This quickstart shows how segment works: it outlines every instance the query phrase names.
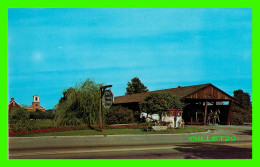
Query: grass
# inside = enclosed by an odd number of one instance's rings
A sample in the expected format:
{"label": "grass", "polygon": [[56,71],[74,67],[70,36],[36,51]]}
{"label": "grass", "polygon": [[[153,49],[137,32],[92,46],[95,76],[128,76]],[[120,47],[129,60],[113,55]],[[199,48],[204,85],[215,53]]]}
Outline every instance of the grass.
{"label": "grass", "polygon": [[156,131],[146,132],[141,129],[103,129],[103,132],[99,132],[98,129],[92,130],[89,129],[85,130],[72,130],[57,132],[48,132],[43,133],[25,134],[18,135],[21,137],[25,137],[42,136],[68,136],[87,135],[112,135],[131,134],[167,134],[186,133],[203,132],[207,131],[207,129],[191,126],[185,126],[184,128],[176,129],[169,129],[165,131]]}
{"label": "grass", "polygon": [[36,126],[40,128],[45,128],[53,126],[53,121],[49,119],[44,119],[46,120],[36,120],[35,122],[35,126]]}

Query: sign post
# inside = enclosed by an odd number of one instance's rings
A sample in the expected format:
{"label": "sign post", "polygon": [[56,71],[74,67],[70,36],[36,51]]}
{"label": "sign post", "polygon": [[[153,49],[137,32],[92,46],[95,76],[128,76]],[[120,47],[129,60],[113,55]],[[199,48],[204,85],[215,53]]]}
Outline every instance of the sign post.
{"label": "sign post", "polygon": [[112,106],[114,99],[114,98],[113,94],[111,90],[105,90],[102,97],[102,103],[105,109],[106,108],[110,108]]}
{"label": "sign post", "polygon": [[99,111],[99,132],[102,132],[103,127],[102,126],[102,102],[103,100],[103,104],[105,108],[110,108],[113,103],[113,94],[111,90],[104,90],[107,88],[112,87],[112,85],[108,85],[104,86],[100,86],[99,93],[100,91],[100,96]]}

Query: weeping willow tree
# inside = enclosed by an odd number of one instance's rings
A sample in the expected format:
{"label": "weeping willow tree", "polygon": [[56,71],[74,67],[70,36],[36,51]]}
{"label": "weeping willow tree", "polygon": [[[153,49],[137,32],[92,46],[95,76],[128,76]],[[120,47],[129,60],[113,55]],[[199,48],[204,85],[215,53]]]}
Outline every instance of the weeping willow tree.
{"label": "weeping willow tree", "polygon": [[71,125],[75,126],[76,125],[93,125],[98,123],[99,100],[99,88],[100,84],[96,83],[96,82],[89,79],[85,80],[87,81],[74,85],[76,86],[67,89],[63,91],[63,97],[60,99],[56,109],[55,118],[55,124],[58,126]]}

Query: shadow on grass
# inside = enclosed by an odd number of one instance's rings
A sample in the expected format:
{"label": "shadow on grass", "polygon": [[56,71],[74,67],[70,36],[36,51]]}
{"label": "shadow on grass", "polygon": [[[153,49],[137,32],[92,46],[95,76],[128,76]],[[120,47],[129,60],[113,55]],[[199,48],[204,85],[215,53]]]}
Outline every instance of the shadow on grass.
{"label": "shadow on grass", "polygon": [[90,126],[88,126],[90,130],[93,130],[99,132],[99,128],[95,128],[89,125]]}
{"label": "shadow on grass", "polygon": [[197,143],[193,143],[191,144],[175,145],[179,147],[173,149],[180,151],[182,153],[186,154],[188,155],[183,158],[187,159],[196,159],[200,158],[205,159],[252,159],[252,148],[241,148],[230,146],[225,145],[207,144]]}

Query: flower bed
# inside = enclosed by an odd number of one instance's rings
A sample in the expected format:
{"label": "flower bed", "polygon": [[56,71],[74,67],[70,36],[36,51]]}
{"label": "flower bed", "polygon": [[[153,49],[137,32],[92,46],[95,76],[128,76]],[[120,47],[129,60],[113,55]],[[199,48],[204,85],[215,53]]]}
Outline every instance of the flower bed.
{"label": "flower bed", "polygon": [[[78,126],[76,127],[54,127],[42,129],[31,130],[18,132],[9,132],[9,135],[10,137],[19,135],[24,134],[41,133],[49,132],[60,131],[77,130],[95,129],[99,128],[99,126],[88,127],[84,127]],[[146,126],[147,125],[132,126],[128,126],[122,125],[124,126],[104,126],[103,129],[136,129],[141,128]]]}

